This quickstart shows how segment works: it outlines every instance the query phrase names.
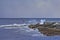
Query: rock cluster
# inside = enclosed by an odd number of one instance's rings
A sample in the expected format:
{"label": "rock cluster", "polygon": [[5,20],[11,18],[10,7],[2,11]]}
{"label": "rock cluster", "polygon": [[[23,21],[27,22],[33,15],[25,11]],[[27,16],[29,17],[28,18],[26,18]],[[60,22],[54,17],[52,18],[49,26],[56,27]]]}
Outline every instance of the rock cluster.
{"label": "rock cluster", "polygon": [[32,25],[29,25],[29,28],[35,29],[33,28],[38,28],[39,31],[44,34],[48,36],[56,35],[60,35],[60,24],[58,23],[57,25],[56,22],[45,22],[45,23],[41,25],[41,24],[38,23],[34,25],[30,24]]}

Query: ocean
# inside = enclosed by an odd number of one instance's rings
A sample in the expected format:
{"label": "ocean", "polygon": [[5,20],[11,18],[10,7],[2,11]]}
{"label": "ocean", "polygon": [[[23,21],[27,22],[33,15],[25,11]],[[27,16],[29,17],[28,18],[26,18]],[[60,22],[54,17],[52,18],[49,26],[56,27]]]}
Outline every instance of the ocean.
{"label": "ocean", "polygon": [[[14,27],[11,25],[16,24],[28,24],[29,22],[31,23],[36,22],[40,22],[41,19],[49,21],[60,21],[60,18],[0,18],[0,40],[60,40],[60,36],[46,36],[40,33],[37,29],[35,30],[33,30],[27,27],[27,26],[18,27]],[[1,25],[10,25],[12,26],[10,27],[2,26],[1,28]],[[33,22],[30,22],[31,20]],[[35,22],[35,20],[36,20],[36,21]]]}

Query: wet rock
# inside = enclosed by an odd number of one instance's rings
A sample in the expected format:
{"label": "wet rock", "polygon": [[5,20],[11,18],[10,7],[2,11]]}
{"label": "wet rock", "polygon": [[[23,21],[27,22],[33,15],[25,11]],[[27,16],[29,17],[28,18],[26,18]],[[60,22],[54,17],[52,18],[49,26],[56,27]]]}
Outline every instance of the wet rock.
{"label": "wet rock", "polygon": [[[38,28],[39,31],[45,35],[49,36],[60,35],[60,25],[57,24],[56,26],[56,22],[46,22],[42,25],[38,23],[34,25],[30,24],[32,25],[29,25],[29,28],[35,29],[33,28]],[[54,24],[55,24],[55,25],[54,26]]]}

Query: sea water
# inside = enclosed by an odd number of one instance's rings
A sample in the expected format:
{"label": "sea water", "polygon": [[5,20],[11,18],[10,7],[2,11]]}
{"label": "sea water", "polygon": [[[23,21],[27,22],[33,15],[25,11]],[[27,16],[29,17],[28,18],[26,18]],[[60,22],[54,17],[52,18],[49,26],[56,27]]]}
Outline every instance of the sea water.
{"label": "sea water", "polygon": [[[41,19],[44,19],[48,21],[60,21],[60,18],[0,18],[0,40],[60,40],[60,36],[47,36],[39,32],[38,29],[36,29],[34,30],[29,28],[28,26],[28,24],[35,23],[40,22]],[[4,26],[6,25],[10,25],[10,27],[8,26]],[[27,24],[27,25],[21,25],[22,24]],[[16,25],[20,24],[19,25],[21,26],[18,26]],[[16,28],[13,26],[17,26]]]}

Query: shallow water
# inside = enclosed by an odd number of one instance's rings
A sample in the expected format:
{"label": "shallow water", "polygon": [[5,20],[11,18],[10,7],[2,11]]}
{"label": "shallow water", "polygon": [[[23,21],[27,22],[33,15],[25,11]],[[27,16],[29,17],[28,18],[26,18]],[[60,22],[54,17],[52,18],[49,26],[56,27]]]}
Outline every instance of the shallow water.
{"label": "shallow water", "polygon": [[28,26],[24,26],[22,27],[0,27],[0,40],[60,40],[60,36],[46,36],[40,33],[37,29],[35,30],[28,28]]}

